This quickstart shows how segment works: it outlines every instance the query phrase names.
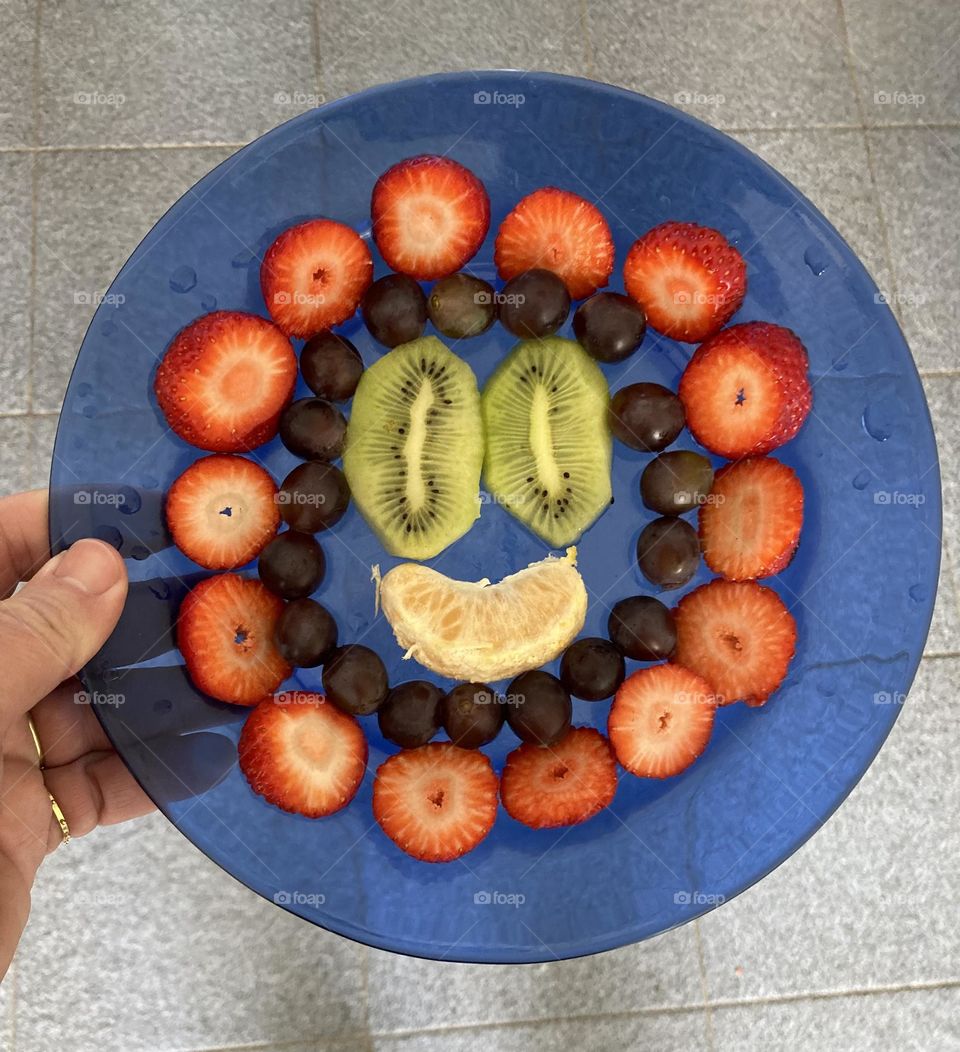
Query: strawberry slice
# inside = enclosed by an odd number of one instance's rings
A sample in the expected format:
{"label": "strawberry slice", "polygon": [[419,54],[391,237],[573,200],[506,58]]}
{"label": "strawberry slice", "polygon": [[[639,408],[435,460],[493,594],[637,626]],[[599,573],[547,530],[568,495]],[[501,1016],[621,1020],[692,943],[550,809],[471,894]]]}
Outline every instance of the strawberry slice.
{"label": "strawberry slice", "polygon": [[322,694],[294,691],[263,699],[248,716],[238,742],[239,765],[252,790],[282,810],[315,818],[332,814],[346,806],[354,797],[363,779],[368,751],[365,734],[355,719],[327,701]]}
{"label": "strawberry slice", "polygon": [[238,452],[255,448],[276,435],[280,414],[290,401],[297,378],[297,359],[290,341],[271,322],[251,314],[219,310],[199,318],[179,332],[164,355],[155,378],[154,389],[160,407],[170,427],[189,444],[214,452]]}
{"label": "strawberry slice", "polygon": [[574,727],[558,742],[548,747],[526,742],[508,755],[502,775],[501,796],[505,809],[516,820],[532,828],[552,828],[577,824],[586,821],[612,802],[617,786],[616,764],[608,740],[594,728]]}
{"label": "strawberry slice", "polygon": [[685,408],[687,424],[698,441],[713,452],[730,459],[769,452],[796,436],[812,407],[812,391],[807,374],[808,362],[806,350],[793,332],[787,328],[763,322],[751,322],[730,327],[700,346],[690,360],[681,378],[678,393]]}
{"label": "strawberry slice", "polygon": [[231,574],[220,574],[202,581],[186,595],[181,605],[177,627],[177,642],[190,677],[199,690],[216,699],[246,706],[255,704],[274,691],[291,672],[291,667],[281,656],[274,643],[275,628],[284,604],[258,581]]}
{"label": "strawberry slice", "polygon": [[260,277],[262,294],[271,317],[286,335],[306,338],[343,322],[353,316],[365,291],[372,281],[373,263],[369,249],[361,237],[351,228],[339,222],[327,219],[313,219],[291,227],[278,236],[266,253],[261,266]]}
{"label": "strawberry slice", "polygon": [[438,279],[457,271],[474,256],[487,234],[490,220],[489,198],[481,181],[467,168],[451,159],[433,155],[422,155],[403,160],[382,174],[375,185],[371,203],[373,237],[386,263],[394,270],[420,280]]}
{"label": "strawberry slice", "polygon": [[193,561],[206,568],[220,570],[238,568],[256,557],[277,531],[280,520],[277,498],[278,490],[271,475],[258,465],[240,456],[215,454],[196,461],[178,477],[168,491],[165,504],[166,521],[176,546]]}
{"label": "strawberry slice", "polygon": [[497,808],[497,779],[488,758],[477,750],[460,748],[448,742],[436,742],[392,755],[378,768],[373,789],[373,814],[386,835],[408,854],[422,861],[443,862],[458,858],[476,847],[486,836],[494,824]]}
{"label": "strawberry slice", "polygon": [[746,292],[746,265],[740,253],[716,230],[691,223],[670,221],[653,228],[635,242],[629,251],[624,266],[624,280],[627,294],[642,307],[651,326],[665,335],[686,342],[699,342],[718,332],[741,306]]}
{"label": "strawberry slice", "polygon": [[536,190],[522,199],[500,224],[495,243],[495,261],[500,278],[508,280],[528,270],[542,268],[556,273],[565,283],[572,299],[579,299],[592,295],[598,288],[607,284],[614,265],[615,251],[609,226],[598,208],[577,194],[552,187],[545,187]]}
{"label": "strawberry slice", "polygon": [[712,733],[716,703],[711,687],[702,677],[678,665],[660,664],[636,671],[625,680],[617,692],[608,719],[608,733],[618,761],[631,773],[640,777],[663,779],[676,775],[691,765],[704,751]]}
{"label": "strawberry slice", "polygon": [[716,579],[683,596],[675,611],[677,642],[674,658],[677,663],[701,675],[713,688],[721,706],[741,699],[753,706],[762,705],[783,680],[795,649],[796,627],[793,617],[775,592],[752,581],[738,582]]}
{"label": "strawberry slice", "polygon": [[699,530],[704,560],[711,570],[731,580],[747,580],[779,573],[790,563],[799,541],[803,517],[803,487],[796,475],[789,467],[770,457],[751,457],[725,467],[716,474],[710,496],[699,512]]}

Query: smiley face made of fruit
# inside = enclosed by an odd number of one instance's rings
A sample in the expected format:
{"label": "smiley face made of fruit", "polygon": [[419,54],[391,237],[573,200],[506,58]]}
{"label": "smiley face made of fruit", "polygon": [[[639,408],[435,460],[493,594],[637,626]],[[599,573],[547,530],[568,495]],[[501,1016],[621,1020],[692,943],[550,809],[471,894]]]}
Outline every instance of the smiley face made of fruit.
{"label": "smiley face made of fruit", "polygon": [[[223,310],[199,318],[174,337],[155,375],[155,397],[175,434],[206,453],[170,485],[164,509],[173,541],[197,565],[217,572],[186,595],[178,621],[178,643],[194,685],[213,698],[252,708],[239,741],[239,764],[252,789],[276,808],[320,819],[349,804],[363,779],[368,752],[360,717],[376,713],[382,735],[401,748],[378,768],[373,787],[374,818],[399,848],[421,861],[447,862],[474,848],[493,827],[500,801],[513,818],[534,829],[584,822],[610,803],[617,788],[617,763],[640,778],[672,778],[696,760],[710,740],[716,707],[738,701],[760,706],[779,685],[795,650],[795,622],[776,593],[756,580],[784,570],[799,543],[804,493],[794,471],[767,454],[796,435],[812,406],[806,352],[793,332],[765,321],[726,326],[745,298],[746,264],[720,232],[688,222],[664,222],[636,240],[625,258],[625,295],[602,290],[616,265],[614,243],[601,209],[570,191],[545,186],[524,197],[503,220],[494,244],[501,291],[462,270],[487,236],[491,206],[481,180],[453,159],[423,155],[401,161],[378,178],[371,200],[372,234],[391,273],[374,281],[371,253],[355,230],[330,218],[309,220],[283,231],[262,259],[261,286],[269,318]],[[659,516],[641,532],[636,557],[643,575],[661,590],[686,584],[703,558],[717,578],[686,595],[672,611],[652,595],[623,597],[610,612],[607,638],[579,638],[588,604],[573,545],[610,503],[612,439],[654,456],[641,475],[642,502]],[[316,535],[335,528],[352,498],[387,552],[404,560],[378,582],[379,603],[407,657],[456,682],[447,692],[422,678],[391,685],[381,658],[364,645],[340,640],[332,614],[310,597],[325,574],[325,557]],[[468,531],[479,515],[481,478],[498,502],[553,549],[565,549],[494,583],[455,581],[421,564]],[[648,325],[668,337],[696,345],[676,394],[655,383],[632,383],[611,395],[598,362],[622,362],[639,348]],[[480,393],[472,369],[436,336],[422,336],[427,320],[454,346],[499,322],[518,340]],[[279,485],[248,453],[277,435],[302,462]],[[390,350],[367,368],[351,342],[332,331],[359,310],[371,335]],[[613,697],[606,731],[571,726],[571,695],[596,702]],[[520,741],[498,777],[482,749],[507,722]],[[275,693],[294,667],[322,668],[322,692]],[[718,471],[698,452],[665,450],[686,426],[705,449],[732,462]],[[556,338],[575,299],[574,340]],[[292,402],[298,369],[315,396]],[[538,668],[562,654],[559,679]],[[513,677],[503,698],[486,683]],[[625,678],[625,659],[648,663]],[[258,557],[257,577],[236,572]],[[349,423],[336,404],[353,398]],[[698,511],[698,530],[681,516]],[[298,358],[290,337],[306,339]]]}

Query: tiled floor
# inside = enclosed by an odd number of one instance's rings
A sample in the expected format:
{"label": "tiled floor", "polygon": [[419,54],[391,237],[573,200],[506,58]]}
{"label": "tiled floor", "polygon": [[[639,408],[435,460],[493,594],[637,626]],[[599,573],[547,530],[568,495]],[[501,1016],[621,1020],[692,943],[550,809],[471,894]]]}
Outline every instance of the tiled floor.
{"label": "tiled floor", "polygon": [[481,6],[430,0],[390,0],[378,6],[331,0],[272,0],[246,5],[158,0],[0,0],[0,487],[4,493],[44,483],[61,395],[95,298],[152,223],[185,188],[239,145],[309,105],[374,83],[438,69],[513,66],[587,75],[656,95],[729,132],[778,168],[820,207],[855,247],[895,306],[923,375],[940,442],[945,495],[945,554],[937,613],[914,694],[880,756],[844,807],[807,846],[754,889],[698,922],[648,943],[592,959],[512,970],[418,962],[367,950],[305,926],[235,885],[157,816],[93,836],[54,856],[38,878],[31,924],[0,996],[0,1047],[14,1052],[251,1049],[553,1049],[960,1049],[960,931],[957,924],[960,786],[955,685],[960,677],[960,490],[960,390],[957,197],[960,187],[960,9],[941,0],[805,0],[801,4],[504,0]]}

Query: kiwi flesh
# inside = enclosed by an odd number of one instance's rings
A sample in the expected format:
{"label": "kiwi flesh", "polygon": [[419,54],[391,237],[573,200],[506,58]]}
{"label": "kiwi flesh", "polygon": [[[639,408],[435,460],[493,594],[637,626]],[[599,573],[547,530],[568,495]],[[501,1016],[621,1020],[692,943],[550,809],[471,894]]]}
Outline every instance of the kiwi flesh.
{"label": "kiwi flesh", "polygon": [[575,542],[611,503],[612,442],[607,422],[609,387],[599,367],[575,341],[555,337],[520,342],[490,377],[482,396],[482,409],[486,434],[485,483],[499,503],[555,549]]}
{"label": "kiwi flesh", "polygon": [[472,369],[435,337],[424,337],[396,347],[364,371],[355,393],[345,440],[343,466],[354,501],[388,553],[414,560],[430,559],[466,532],[480,514],[479,486],[484,447],[484,438],[478,388]]}

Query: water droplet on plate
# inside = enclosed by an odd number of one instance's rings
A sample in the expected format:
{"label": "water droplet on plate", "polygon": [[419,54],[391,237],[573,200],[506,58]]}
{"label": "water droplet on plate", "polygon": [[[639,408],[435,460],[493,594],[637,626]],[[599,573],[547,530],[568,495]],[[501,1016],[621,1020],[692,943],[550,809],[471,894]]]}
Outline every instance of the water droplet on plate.
{"label": "water droplet on plate", "polygon": [[101,330],[102,335],[109,337],[115,334],[117,327],[115,323],[111,321],[107,321],[102,325]]}
{"label": "water droplet on plate", "polygon": [[81,411],[83,416],[89,419],[96,417],[98,411],[96,406],[91,404],[86,404]]}
{"label": "water droplet on plate", "polygon": [[854,488],[858,490],[863,490],[867,486],[872,474],[869,470],[865,469],[857,474],[852,481]]}
{"label": "water droplet on plate", "polygon": [[171,591],[169,584],[164,580],[160,579],[148,585],[150,590],[155,597],[162,601],[170,599]]}
{"label": "water droplet on plate", "polygon": [[93,391],[93,386],[87,382],[82,382],[77,387],[77,395],[82,398],[88,397]]}
{"label": "water droplet on plate", "polygon": [[168,699],[157,699],[154,703],[153,708],[155,713],[162,714],[169,713],[173,707],[172,701]]}
{"label": "water droplet on plate", "polygon": [[231,261],[231,265],[235,268],[245,268],[250,266],[257,257],[255,253],[248,249],[243,249],[235,255]]}
{"label": "water droplet on plate", "polygon": [[862,418],[862,423],[866,433],[876,440],[882,442],[887,441],[893,433],[895,416],[897,411],[896,406],[886,399],[879,399],[868,404],[864,410]]}
{"label": "water droplet on plate", "polygon": [[118,551],[122,548],[123,542],[123,536],[118,528],[105,524],[101,524],[94,528],[94,536],[99,539],[115,547]]}
{"label": "water droplet on plate", "polygon": [[132,515],[139,511],[142,505],[142,499],[139,493],[131,487],[123,487],[121,491],[121,495],[123,499],[118,505],[118,509],[121,514],[128,515]]}
{"label": "water droplet on plate", "polygon": [[819,244],[815,244],[810,246],[805,250],[803,258],[806,265],[813,274],[818,277],[822,275],[829,265],[829,260],[823,247]]}
{"label": "water droplet on plate", "polygon": [[196,286],[197,280],[197,276],[194,269],[186,265],[182,265],[174,270],[169,279],[169,286],[172,291],[176,293],[186,293],[192,290]]}
{"label": "water droplet on plate", "polygon": [[912,600],[916,602],[923,602],[927,597],[927,590],[922,584],[916,583],[909,588],[909,595]]}
{"label": "water droplet on plate", "polygon": [[215,296],[207,294],[201,300],[201,307],[206,311],[212,311],[216,309],[217,305],[217,300]]}
{"label": "water droplet on plate", "polygon": [[146,560],[150,555],[149,549],[142,545],[136,545],[131,550],[130,554],[133,559],[140,561]]}

